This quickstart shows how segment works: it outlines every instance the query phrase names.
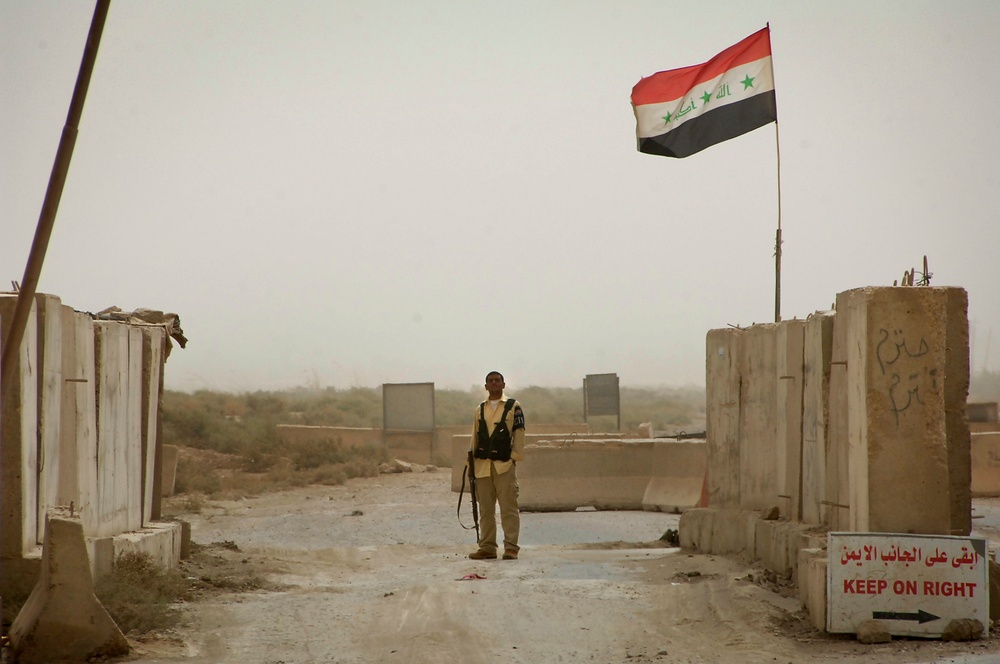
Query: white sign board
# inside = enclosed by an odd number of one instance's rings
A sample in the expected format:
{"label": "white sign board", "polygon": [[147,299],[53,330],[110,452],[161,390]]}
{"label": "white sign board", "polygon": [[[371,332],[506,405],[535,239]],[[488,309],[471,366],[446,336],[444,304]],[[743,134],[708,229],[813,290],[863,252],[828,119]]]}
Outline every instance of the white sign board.
{"label": "white sign board", "polygon": [[977,619],[984,627],[984,635],[989,625],[989,591],[986,540],[981,538],[874,533],[829,533],[827,587],[827,631],[834,633],[856,633],[861,621],[872,619],[883,621],[893,636],[939,637],[952,619]]}

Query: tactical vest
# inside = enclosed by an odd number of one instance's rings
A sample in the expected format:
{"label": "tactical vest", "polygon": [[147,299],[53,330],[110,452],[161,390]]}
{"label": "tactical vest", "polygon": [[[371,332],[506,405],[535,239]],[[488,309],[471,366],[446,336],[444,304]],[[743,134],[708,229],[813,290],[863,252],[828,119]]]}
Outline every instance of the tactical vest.
{"label": "tactical vest", "polygon": [[502,415],[494,429],[492,435],[488,434],[488,428],[485,418],[485,401],[480,408],[480,419],[474,457],[482,459],[488,459],[496,461],[509,461],[512,447],[512,435],[507,426],[506,418],[515,401],[512,397],[506,401]]}

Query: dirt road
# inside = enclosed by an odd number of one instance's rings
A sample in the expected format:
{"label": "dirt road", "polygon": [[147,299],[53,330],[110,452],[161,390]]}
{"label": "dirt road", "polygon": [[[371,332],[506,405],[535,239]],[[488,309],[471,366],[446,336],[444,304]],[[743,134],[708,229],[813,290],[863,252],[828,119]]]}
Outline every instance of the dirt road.
{"label": "dirt road", "polygon": [[975,664],[1000,661],[1000,638],[964,644],[911,639],[867,647],[850,637],[819,634],[808,625],[795,597],[785,597],[761,570],[723,557],[690,554],[657,541],[666,530],[677,527],[677,515],[643,512],[526,513],[522,515],[522,557],[516,561],[470,561],[465,555],[474,548],[474,534],[458,526],[448,471],[384,475],[335,487],[312,487],[233,502],[215,503],[190,519],[193,541],[205,546],[198,563],[186,563],[185,572],[193,576],[231,572],[234,578],[261,578],[266,589],[217,594],[185,606],[186,625],[170,635],[137,643],[128,661],[203,664],[428,663],[432,662],[530,664],[563,662],[703,664],[707,663],[944,662]]}

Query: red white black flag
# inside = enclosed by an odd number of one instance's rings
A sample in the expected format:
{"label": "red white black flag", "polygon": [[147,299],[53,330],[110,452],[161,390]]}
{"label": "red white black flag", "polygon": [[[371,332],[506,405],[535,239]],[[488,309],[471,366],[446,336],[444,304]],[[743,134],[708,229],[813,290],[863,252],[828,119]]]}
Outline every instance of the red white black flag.
{"label": "red white black flag", "polygon": [[645,153],[680,158],[689,156],[713,145],[756,129],[777,119],[769,31],[767,26],[703,64],[660,72],[639,81],[633,88],[631,98],[637,122],[638,151]]}

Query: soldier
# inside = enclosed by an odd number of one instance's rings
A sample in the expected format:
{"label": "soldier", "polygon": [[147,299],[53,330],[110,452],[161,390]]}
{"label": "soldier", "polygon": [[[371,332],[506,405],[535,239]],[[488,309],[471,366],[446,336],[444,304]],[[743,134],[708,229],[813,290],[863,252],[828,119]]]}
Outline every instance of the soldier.
{"label": "soldier", "polygon": [[496,559],[498,547],[495,509],[499,502],[504,539],[503,560],[516,560],[520,549],[518,543],[520,526],[518,500],[519,490],[515,473],[516,463],[524,458],[525,425],[523,412],[520,403],[504,394],[505,383],[503,375],[492,370],[486,377],[485,387],[490,396],[476,408],[472,437],[472,451],[481,529],[477,550],[468,556],[473,560]]}

